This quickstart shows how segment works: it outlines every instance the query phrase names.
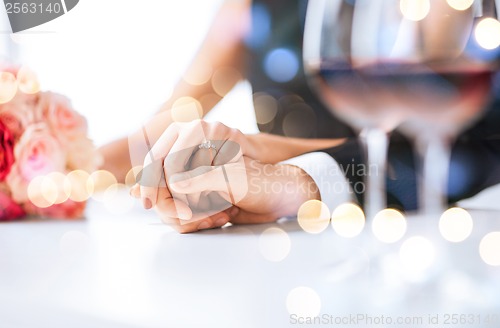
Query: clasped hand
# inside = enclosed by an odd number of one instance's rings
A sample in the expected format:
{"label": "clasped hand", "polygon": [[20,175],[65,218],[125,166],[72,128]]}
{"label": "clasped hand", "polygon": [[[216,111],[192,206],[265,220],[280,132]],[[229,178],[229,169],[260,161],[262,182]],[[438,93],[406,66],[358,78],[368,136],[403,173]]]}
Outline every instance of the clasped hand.
{"label": "clasped hand", "polygon": [[259,147],[237,129],[230,128],[220,123],[210,123],[200,120],[187,123],[174,123],[167,128],[145,157],[142,171],[138,177],[138,183],[130,190],[133,196],[142,199],[143,205],[146,209],[155,208],[163,222],[182,233],[220,227],[229,222],[238,224],[271,222],[281,217],[295,215],[300,205],[308,199],[319,199],[319,193],[313,180],[301,169],[290,165],[262,163],[255,159],[259,156]]}

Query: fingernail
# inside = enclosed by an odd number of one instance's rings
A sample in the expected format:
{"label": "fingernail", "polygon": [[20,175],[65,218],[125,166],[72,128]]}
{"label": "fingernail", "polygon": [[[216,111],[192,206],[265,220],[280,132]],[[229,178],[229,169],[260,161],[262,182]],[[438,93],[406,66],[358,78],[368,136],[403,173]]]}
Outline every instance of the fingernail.
{"label": "fingernail", "polygon": [[202,230],[210,228],[211,225],[208,223],[210,222],[204,221],[203,222],[199,224],[198,229],[198,230]]}
{"label": "fingernail", "polygon": [[145,209],[151,209],[152,207],[152,203],[150,199],[148,198],[144,198],[143,201],[143,205]]}
{"label": "fingernail", "polygon": [[215,226],[220,227],[224,225],[228,222],[227,218],[220,218],[215,221]]}

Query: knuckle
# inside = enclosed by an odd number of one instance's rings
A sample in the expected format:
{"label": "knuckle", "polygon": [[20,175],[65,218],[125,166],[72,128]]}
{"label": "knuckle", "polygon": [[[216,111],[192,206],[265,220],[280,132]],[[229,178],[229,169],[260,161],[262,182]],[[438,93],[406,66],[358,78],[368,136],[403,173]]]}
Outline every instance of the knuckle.
{"label": "knuckle", "polygon": [[230,128],[229,135],[233,140],[238,140],[238,139],[242,134],[240,130],[235,128]]}

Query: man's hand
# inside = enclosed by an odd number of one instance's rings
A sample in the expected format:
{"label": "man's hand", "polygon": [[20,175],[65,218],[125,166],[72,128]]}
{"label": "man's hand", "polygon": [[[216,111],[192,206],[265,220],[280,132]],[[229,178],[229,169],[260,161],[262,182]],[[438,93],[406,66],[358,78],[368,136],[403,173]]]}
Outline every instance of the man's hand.
{"label": "man's hand", "polygon": [[179,232],[190,232],[210,228],[219,227],[230,221],[234,223],[257,223],[273,221],[282,216],[295,215],[300,205],[308,199],[319,198],[319,193],[313,180],[303,170],[290,165],[264,164],[252,158],[258,151],[256,145],[250,142],[240,131],[229,128],[219,123],[209,123],[202,121],[195,121],[190,123],[171,125],[160,138],[146,156],[138,187],[134,187],[131,192],[134,196],[142,198],[145,208],[155,207],[163,221],[174,226]]}

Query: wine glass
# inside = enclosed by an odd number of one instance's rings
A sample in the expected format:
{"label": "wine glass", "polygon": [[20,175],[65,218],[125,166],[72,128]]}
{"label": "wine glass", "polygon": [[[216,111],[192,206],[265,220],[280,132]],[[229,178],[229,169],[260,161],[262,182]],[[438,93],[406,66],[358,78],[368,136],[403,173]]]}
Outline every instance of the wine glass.
{"label": "wine glass", "polygon": [[491,81],[491,76],[496,64],[496,57],[475,43],[474,37],[479,15],[496,14],[494,0],[438,0],[309,0],[304,39],[304,65],[312,85],[330,110],[360,132],[361,139],[366,148],[369,167],[378,167],[378,174],[368,174],[365,204],[367,216],[371,217],[384,206],[384,190],[388,132],[401,125],[407,134],[416,139],[417,154],[425,158],[425,164],[421,165],[424,175],[419,199],[426,213],[443,208],[449,157],[449,143],[455,135],[479,116],[488,97]]}
{"label": "wine glass", "polygon": [[399,112],[392,116],[390,108],[381,105],[378,88],[353,67],[352,63],[354,35],[352,31],[356,6],[341,0],[310,0],[308,4],[304,34],[303,58],[305,71],[313,88],[319,95],[329,110],[352,126],[359,134],[368,168],[377,168],[375,173],[365,169],[366,174],[365,211],[370,219],[386,206],[385,189],[385,182],[386,158],[388,143],[388,133],[401,123]]}

